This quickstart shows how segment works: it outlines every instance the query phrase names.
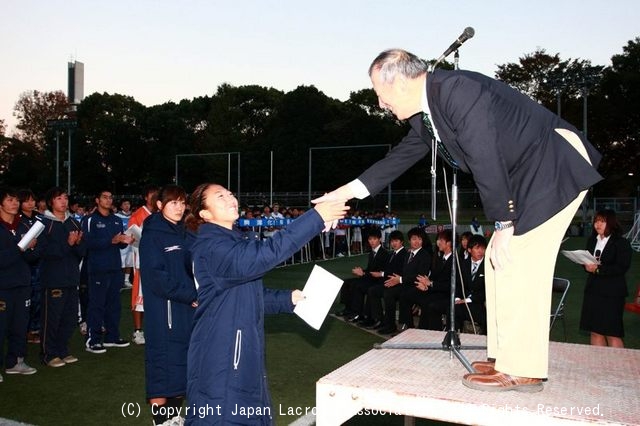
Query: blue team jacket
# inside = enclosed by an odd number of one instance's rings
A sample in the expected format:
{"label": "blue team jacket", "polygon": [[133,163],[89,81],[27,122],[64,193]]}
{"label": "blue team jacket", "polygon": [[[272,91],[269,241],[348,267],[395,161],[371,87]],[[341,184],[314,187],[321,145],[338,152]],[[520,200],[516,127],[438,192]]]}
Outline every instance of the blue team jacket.
{"label": "blue team jacket", "polygon": [[186,392],[187,362],[187,353],[193,322],[193,314],[195,310],[191,305],[197,298],[197,294],[191,271],[191,262],[189,249],[194,239],[194,235],[186,232],[183,223],[173,224],[165,219],[160,213],[154,213],[145,220],[139,248],[141,278],[144,288],[145,373],[147,398],[184,396]]}
{"label": "blue team jacket", "polygon": [[127,247],[127,244],[112,244],[112,239],[115,235],[123,232],[123,227],[121,219],[113,214],[105,216],[96,211],[85,218],[82,223],[83,236],[87,245],[87,263],[89,273],[98,273],[118,271],[121,269],[121,258],[119,250]]}
{"label": "blue team jacket", "polygon": [[[20,221],[20,219],[17,215],[12,226],[14,230],[10,230],[9,224],[3,223],[0,224],[0,289],[6,290],[18,287],[27,287],[31,285],[31,272],[29,264],[37,260],[39,255],[39,249],[27,249],[24,253],[19,249],[17,245],[21,238],[28,230],[27,225]],[[36,248],[38,247],[36,242]]]}
{"label": "blue team jacket", "polygon": [[[318,213],[313,208],[267,240],[244,239],[240,232],[208,223],[201,225],[196,241],[191,249],[199,303],[194,317],[195,323],[189,348],[187,398],[190,408],[186,424],[272,424],[271,402],[266,379],[264,338],[264,313],[292,312],[291,291],[264,289],[262,275],[290,257],[323,229],[324,225]],[[246,414],[252,409],[253,415],[247,416],[241,413],[243,407]]]}
{"label": "blue team jacket", "polygon": [[80,281],[80,274],[79,265],[86,252],[86,245],[84,237],[79,244],[68,245],[68,236],[71,231],[81,231],[81,226],[72,216],[67,213],[64,222],[57,218],[50,212],[46,211],[42,220],[45,227],[38,239],[41,254],[40,275],[41,285],[45,288],[72,287],[78,286]]}

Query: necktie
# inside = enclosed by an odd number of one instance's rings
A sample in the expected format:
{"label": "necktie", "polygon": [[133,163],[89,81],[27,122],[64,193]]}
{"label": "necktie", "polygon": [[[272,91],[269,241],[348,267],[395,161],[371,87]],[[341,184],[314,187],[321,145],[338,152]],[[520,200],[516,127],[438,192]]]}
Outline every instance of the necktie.
{"label": "necktie", "polygon": [[409,256],[407,264],[408,263],[410,263],[413,259],[415,255],[416,254],[412,251]]}
{"label": "necktie", "polygon": [[478,269],[478,263],[474,262],[472,262],[472,266],[471,271],[472,279],[474,279]]}
{"label": "necktie", "polygon": [[390,257],[389,258],[388,264],[389,262],[390,264],[393,260],[396,254],[396,253],[397,252],[393,251]]}
{"label": "necktie", "polygon": [[456,162],[441,141],[437,140],[429,115],[425,112],[423,112],[423,122],[425,126],[429,131],[432,137],[432,138],[436,139],[436,144],[438,152],[441,156],[451,167],[458,168],[458,166]]}

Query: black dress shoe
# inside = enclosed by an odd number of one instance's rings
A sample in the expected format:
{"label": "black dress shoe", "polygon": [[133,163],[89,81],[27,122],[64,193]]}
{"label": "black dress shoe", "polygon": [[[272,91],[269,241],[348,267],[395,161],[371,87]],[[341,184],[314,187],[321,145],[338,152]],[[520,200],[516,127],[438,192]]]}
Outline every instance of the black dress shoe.
{"label": "black dress shoe", "polygon": [[361,318],[361,316],[357,314],[355,314],[348,317],[347,316],[347,321],[352,322],[358,322]]}
{"label": "black dress shoe", "polygon": [[367,317],[361,316],[360,317],[357,321],[354,322],[359,326],[363,326],[363,324],[367,324],[369,320]]}
{"label": "black dress shoe", "polygon": [[375,321],[371,320],[371,324],[367,326],[365,326],[365,328],[374,330],[379,328],[382,326],[382,322],[378,320],[379,321]]}
{"label": "black dress shoe", "polygon": [[383,322],[379,322],[381,323],[376,327],[375,326],[375,330],[378,330],[389,327]]}
{"label": "black dress shoe", "polygon": [[358,325],[364,328],[366,328],[368,329],[375,324],[375,321],[371,319],[365,319],[365,320],[358,323]]}
{"label": "black dress shoe", "polygon": [[385,327],[378,330],[378,333],[383,334],[394,334],[392,333],[398,332],[397,331],[396,327]]}

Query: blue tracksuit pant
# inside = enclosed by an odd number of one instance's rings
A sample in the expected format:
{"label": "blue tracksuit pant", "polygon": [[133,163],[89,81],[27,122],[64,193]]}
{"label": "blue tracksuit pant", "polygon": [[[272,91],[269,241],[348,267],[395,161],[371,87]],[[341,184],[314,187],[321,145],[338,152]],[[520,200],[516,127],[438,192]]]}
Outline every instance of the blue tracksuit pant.
{"label": "blue tracksuit pant", "polygon": [[63,358],[69,355],[68,348],[70,339],[74,332],[77,325],[78,295],[78,291],[77,287],[60,287],[58,288],[47,288],[42,290],[42,308],[41,355],[42,360],[46,363],[57,357]]}
{"label": "blue tracksuit pant", "polygon": [[[4,368],[11,368],[15,366],[18,357],[24,358],[26,355],[27,343],[26,336],[28,328],[30,309],[31,286],[23,286],[9,289],[0,289],[0,361],[4,357]],[[7,338],[6,355],[3,357],[4,339]]]}
{"label": "blue tracksuit pant", "polygon": [[103,325],[106,330],[104,337],[104,343],[110,343],[115,342],[120,339],[119,330],[119,326],[121,311],[120,291],[124,278],[122,270],[117,271],[99,272],[89,272],[89,300],[87,310],[87,318],[88,336],[91,340],[91,344],[101,343],[102,339],[102,334],[101,329]]}

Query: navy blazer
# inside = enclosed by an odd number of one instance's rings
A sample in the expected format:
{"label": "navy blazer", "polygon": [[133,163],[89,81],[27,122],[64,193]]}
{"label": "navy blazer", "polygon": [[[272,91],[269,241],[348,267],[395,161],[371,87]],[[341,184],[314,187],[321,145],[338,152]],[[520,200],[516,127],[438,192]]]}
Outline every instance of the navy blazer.
{"label": "navy blazer", "polygon": [[370,273],[373,272],[379,272],[384,270],[389,258],[390,254],[381,244],[375,256],[371,257],[372,252],[369,253],[369,261],[367,265],[366,269],[362,270],[365,272],[365,276],[371,278]]}
{"label": "navy blazer", "polygon": [[[471,274],[472,262],[471,257],[468,257],[460,262],[460,273],[457,274],[456,297],[463,299],[464,297],[471,298],[473,303],[483,304],[486,300],[484,267],[486,256],[479,265],[474,278],[473,279]],[[462,284],[460,280],[460,275],[464,281],[465,291],[463,296],[462,289]]]}
{"label": "navy blazer", "polygon": [[445,261],[441,254],[443,253],[437,253],[434,259],[432,269],[429,277],[433,284],[429,292],[432,293],[445,293],[449,294],[451,289],[451,277],[454,257],[453,252]]}
{"label": "navy blazer", "polygon": [[404,267],[407,262],[408,252],[403,246],[396,254],[394,250],[391,251],[386,264],[384,268],[384,278],[385,280],[394,274],[400,275],[404,272]]}
{"label": "navy blazer", "polygon": [[402,275],[402,284],[406,286],[415,287],[415,282],[418,275],[428,275],[431,269],[432,258],[429,252],[425,248],[421,248],[410,261],[411,249],[407,250],[406,260]]}
{"label": "navy blazer", "polygon": [[[533,100],[502,82],[475,72],[436,70],[426,78],[428,102],[434,124],[441,140],[462,171],[472,174],[482,200],[485,216],[490,220],[516,220],[515,235],[521,235],[545,222],[573,201],[579,193],[603,178],[596,170],[601,156],[576,128]],[[410,132],[383,158],[358,177],[372,195],[376,194],[430,152],[432,136],[423,124],[421,112],[409,118]],[[581,139],[590,160],[590,165],[555,129],[566,129],[572,131]]]}

